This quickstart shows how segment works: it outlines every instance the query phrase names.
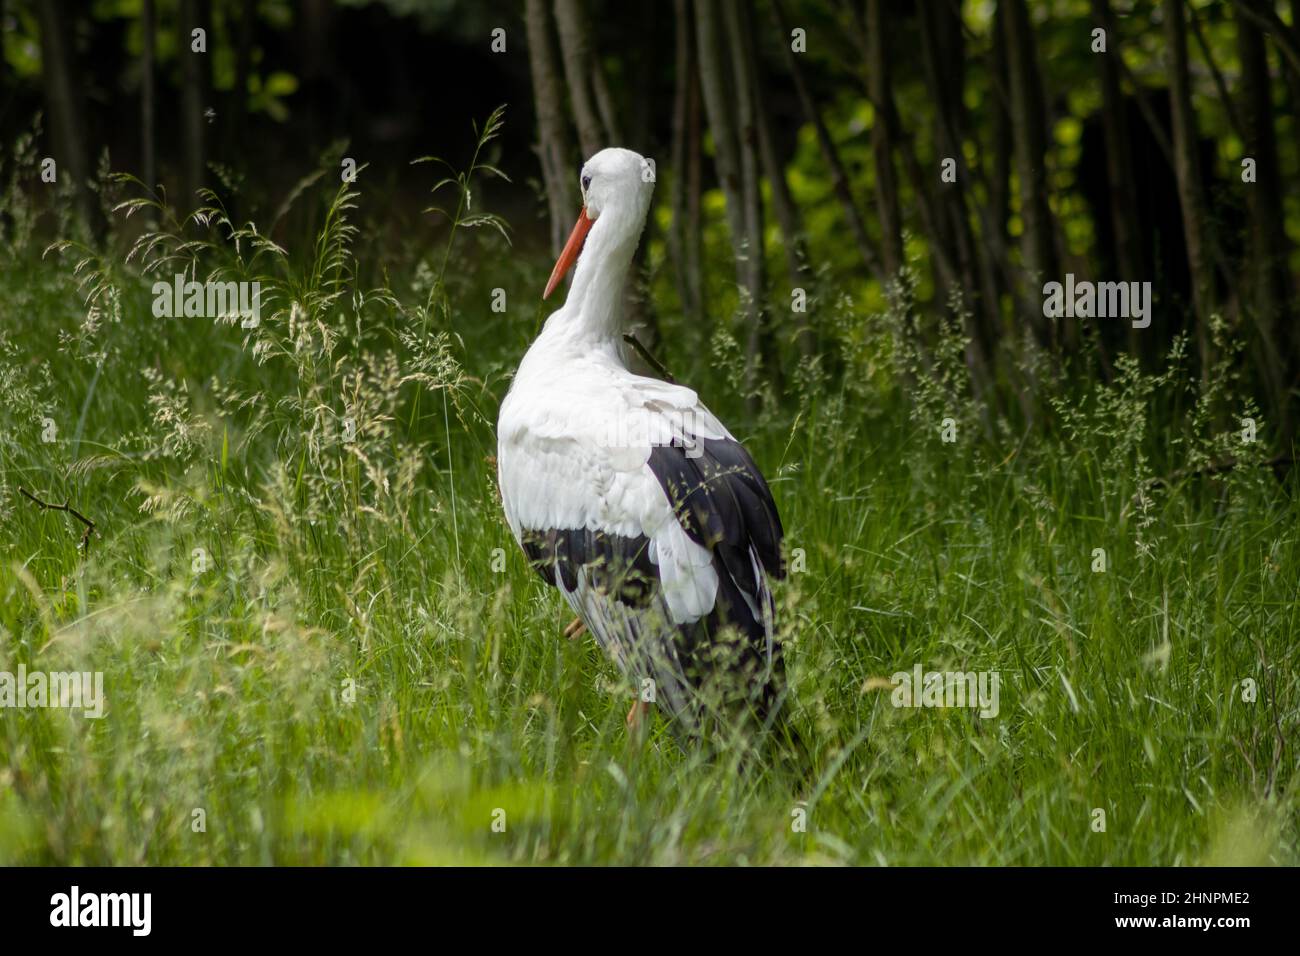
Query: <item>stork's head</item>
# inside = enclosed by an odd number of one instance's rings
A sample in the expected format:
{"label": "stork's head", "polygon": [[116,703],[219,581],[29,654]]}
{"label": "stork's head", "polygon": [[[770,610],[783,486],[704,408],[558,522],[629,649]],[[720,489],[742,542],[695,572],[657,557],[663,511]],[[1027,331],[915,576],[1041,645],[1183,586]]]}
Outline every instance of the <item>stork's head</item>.
{"label": "stork's head", "polygon": [[655,171],[653,162],[630,150],[611,146],[597,153],[581,167],[579,184],[584,203],[577,222],[557,262],[546,287],[543,298],[548,297],[577,259],[587,235],[595,222],[603,216],[609,217],[635,237],[639,234],[649,207],[655,181]]}
{"label": "stork's head", "polygon": [[594,221],[608,207],[626,205],[637,208],[648,208],[655,181],[653,164],[638,153],[622,148],[612,147],[599,151],[585,163],[580,172],[580,187],[587,216]]}

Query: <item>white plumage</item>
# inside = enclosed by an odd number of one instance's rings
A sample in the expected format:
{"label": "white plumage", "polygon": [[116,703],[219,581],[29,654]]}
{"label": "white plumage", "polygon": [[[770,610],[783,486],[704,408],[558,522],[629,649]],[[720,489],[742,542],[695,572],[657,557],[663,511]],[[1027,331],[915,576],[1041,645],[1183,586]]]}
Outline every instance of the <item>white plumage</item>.
{"label": "white plumage", "polygon": [[712,652],[728,631],[739,636],[738,650],[724,665],[741,673],[761,714],[772,712],[781,670],[767,576],[780,574],[780,523],[768,488],[747,454],[691,389],[631,373],[622,360],[619,307],[623,284],[645,220],[654,183],[644,159],[629,150],[607,148],[583,167],[584,211],[552,279],[552,287],[576,256],[578,265],[566,303],[550,317],[523,360],[500,411],[498,427],[499,482],[508,524],[542,577],[559,588],[578,615],[629,677],[654,679],[657,699],[675,716],[686,719],[695,689],[723,665]]}

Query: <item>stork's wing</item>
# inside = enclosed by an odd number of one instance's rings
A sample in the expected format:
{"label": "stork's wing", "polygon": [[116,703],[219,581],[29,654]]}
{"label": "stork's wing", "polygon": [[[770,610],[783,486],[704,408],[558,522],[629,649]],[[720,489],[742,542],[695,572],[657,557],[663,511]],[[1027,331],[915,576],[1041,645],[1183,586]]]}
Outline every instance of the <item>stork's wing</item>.
{"label": "stork's wing", "polygon": [[625,672],[635,680],[653,678],[657,699],[676,715],[687,718],[693,691],[721,673],[744,675],[739,686],[765,716],[778,695],[782,669],[768,577],[781,578],[781,524],[769,488],[748,453],[700,403],[692,390],[630,375],[620,386],[577,401],[511,395],[502,409],[499,440],[499,477],[508,522],[533,565],[546,582],[557,587]]}

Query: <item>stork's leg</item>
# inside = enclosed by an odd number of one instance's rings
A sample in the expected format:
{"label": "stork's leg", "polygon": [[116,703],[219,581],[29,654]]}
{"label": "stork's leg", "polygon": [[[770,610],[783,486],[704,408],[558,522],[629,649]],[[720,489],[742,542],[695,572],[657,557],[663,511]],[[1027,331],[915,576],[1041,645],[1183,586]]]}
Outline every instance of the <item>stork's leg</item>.
{"label": "stork's leg", "polygon": [[586,631],[586,627],[583,621],[579,618],[575,617],[573,621],[564,629],[564,636],[570,640],[574,640],[578,638]]}

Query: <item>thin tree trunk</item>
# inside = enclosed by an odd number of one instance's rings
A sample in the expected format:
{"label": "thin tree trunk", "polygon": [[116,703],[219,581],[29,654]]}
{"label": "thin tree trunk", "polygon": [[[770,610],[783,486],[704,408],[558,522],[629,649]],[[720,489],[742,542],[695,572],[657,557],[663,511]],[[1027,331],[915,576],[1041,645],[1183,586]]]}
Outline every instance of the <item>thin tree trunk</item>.
{"label": "thin tree trunk", "polygon": [[591,87],[592,65],[584,11],[579,0],[556,0],[554,8],[567,87],[584,161],[605,146],[605,134]]}
{"label": "thin tree trunk", "polygon": [[[296,47],[298,54],[301,87],[299,93],[307,120],[309,142],[322,142],[337,131],[338,115],[335,100],[334,69],[335,59],[332,48],[332,27],[335,10],[330,0],[298,0]],[[410,107],[415,100],[410,91],[411,84],[403,81],[410,73],[403,45],[397,44],[389,55],[390,68],[395,78],[393,85],[399,109]]]}
{"label": "thin tree trunk", "polygon": [[989,190],[992,226],[990,231],[1000,247],[1005,249],[1009,245],[1010,179],[1013,155],[1013,141],[1012,124],[1007,93],[1009,85],[1005,35],[1005,6],[1000,2],[996,9],[992,26],[991,49],[992,84],[994,93],[992,134],[993,170]]}
{"label": "thin tree trunk", "polygon": [[765,365],[770,379],[778,381],[780,370],[779,357],[771,338],[766,298],[766,275],[764,213],[760,176],[759,140],[756,98],[758,85],[750,26],[739,0],[725,0],[723,12],[727,29],[736,100],[737,134],[741,188],[748,254],[745,261],[745,290],[751,302],[746,333],[746,354],[751,390],[755,390]]}
{"label": "thin tree trunk", "polygon": [[[6,121],[10,101],[13,93],[14,83],[11,70],[5,56],[0,55],[0,128],[8,128]],[[7,24],[7,5],[6,0],[0,0],[0,24]]]}
{"label": "thin tree trunk", "polygon": [[85,128],[85,115],[79,78],[74,75],[76,70],[69,38],[73,33],[64,0],[48,0],[34,5],[39,25],[43,81],[51,128],[57,172],[61,182],[71,182],[82,219],[90,228],[95,226],[93,208],[88,188],[89,162],[83,135]]}
{"label": "thin tree trunk", "polygon": [[[1033,373],[1023,364],[1019,351],[1024,333],[1020,316],[1037,312],[1039,308],[1038,290],[1026,288],[1011,260],[1012,239],[1009,230],[1011,210],[1011,176],[1014,164],[1014,130],[1011,112],[1009,61],[1007,50],[1006,3],[998,2],[991,22],[989,76],[992,115],[990,152],[992,156],[992,170],[984,186],[988,199],[988,204],[974,203],[981,227],[980,247],[989,260],[998,313],[994,339],[990,347],[991,359],[1003,379],[1012,386],[1025,423],[1033,422],[1037,416],[1037,388]],[[1002,311],[1002,298],[1005,294],[1016,304],[1007,314]],[[1036,323],[1030,334],[1038,335],[1040,330]]]}
{"label": "thin tree trunk", "polygon": [[1102,117],[1107,161],[1107,182],[1110,199],[1115,262],[1122,280],[1135,281],[1146,276],[1138,235],[1139,229],[1136,216],[1136,197],[1132,189],[1135,180],[1133,159],[1129,145],[1129,124],[1126,104],[1121,90],[1120,75],[1115,59],[1122,56],[1120,40],[1108,0],[1092,0],[1094,20],[1106,30],[1109,46],[1106,54],[1095,58],[1099,65],[1103,97]]}
{"label": "thin tree trunk", "polygon": [[247,112],[249,79],[252,66],[253,32],[256,21],[257,11],[256,0],[241,0],[234,86],[230,113],[229,130],[230,142],[238,144],[243,142]]}
{"label": "thin tree trunk", "polygon": [[[1020,210],[1023,226],[1021,249],[1024,270],[1027,274],[1027,290],[1054,279],[1058,272],[1053,236],[1054,226],[1047,200],[1049,193],[1046,172],[1047,143],[1045,125],[1045,112],[1030,18],[1024,0],[1000,0],[1006,6],[1004,22],[1012,125],[1014,131],[1015,157],[1020,194]],[[1031,316],[1043,344],[1052,343],[1060,332],[1054,328],[1046,328],[1041,312],[1031,310]]]}
{"label": "thin tree trunk", "polygon": [[1242,71],[1241,106],[1245,154],[1255,160],[1256,182],[1245,185],[1251,225],[1251,250],[1245,270],[1252,280],[1249,286],[1256,326],[1259,332],[1259,360],[1268,377],[1284,434],[1288,432],[1288,388],[1291,377],[1285,365],[1292,356],[1287,309],[1290,298],[1288,275],[1289,246],[1285,230],[1282,205],[1277,199],[1284,194],[1272,114],[1272,98],[1266,46],[1261,31],[1237,10],[1236,21],[1239,57]]}
{"label": "thin tree trunk", "polygon": [[[778,153],[770,110],[760,108],[757,112],[757,129],[764,173],[770,185],[773,210],[782,235],[785,260],[791,289],[800,288],[809,293],[813,276],[804,239],[804,227],[799,209],[791,194],[785,168]],[[816,337],[808,319],[808,312],[793,313],[796,323],[795,340],[802,355],[811,356],[817,353]],[[761,68],[755,57],[754,72],[758,85],[756,97],[758,103],[766,103],[765,88],[760,72]]]}
{"label": "thin tree trunk", "polygon": [[207,42],[211,42],[211,18],[206,16],[209,6],[201,0],[181,0],[179,22],[178,53],[181,63],[182,82],[181,97],[181,124],[183,163],[182,170],[182,186],[179,209],[187,211],[198,203],[197,192],[205,183],[206,140],[205,95],[206,85],[204,79],[209,67],[208,52],[194,52],[192,45],[192,30],[201,28],[208,32]]}
{"label": "thin tree trunk", "polygon": [[715,164],[724,196],[739,289],[746,362],[746,398],[752,409],[757,391],[761,335],[762,281],[761,248],[751,230],[754,224],[747,170],[741,166],[750,162],[750,157],[742,157],[742,130],[746,122],[752,122],[743,105],[736,110],[736,101],[744,95],[728,84],[728,62],[731,43],[718,19],[719,7],[711,2],[697,2],[695,7],[701,83],[708,118],[714,141]]}
{"label": "thin tree trunk", "polygon": [[[670,253],[675,264],[674,277],[683,312],[689,323],[693,325],[703,316],[694,278],[699,277],[698,265],[692,270],[688,252],[688,194],[690,179],[688,154],[691,144],[691,114],[698,111],[698,95],[693,38],[688,0],[674,0],[675,60],[675,80],[671,153],[672,171],[670,197],[672,223],[669,233]],[[698,166],[698,159],[692,156],[691,160]]]}
{"label": "thin tree trunk", "polygon": [[572,219],[576,218],[577,208],[574,191],[575,176],[572,169],[572,152],[564,110],[560,74],[550,36],[549,16],[546,0],[526,0],[525,19],[531,77],[538,122],[538,151],[548,203],[552,252],[557,255],[563,247]]}
{"label": "thin tree trunk", "polygon": [[716,4],[698,1],[695,5],[699,71],[705,109],[714,143],[714,158],[719,185],[724,195],[726,214],[739,269],[743,251],[740,247],[744,236],[744,229],[735,131],[732,125],[733,111],[722,60],[723,56]]}
{"label": "thin tree trunk", "polygon": [[[902,223],[898,197],[898,186],[893,159],[895,132],[892,121],[894,117],[885,110],[877,110],[873,119],[871,140],[876,183],[875,198],[882,240],[882,253],[884,268],[891,281],[897,276],[903,264]],[[865,30],[868,47],[868,83],[872,104],[884,103],[890,94],[890,59],[881,0],[867,0]]]}
{"label": "thin tree trunk", "polygon": [[618,119],[617,109],[602,66],[598,56],[592,56],[591,61],[590,74],[591,82],[597,105],[603,132],[603,142],[607,145],[619,145],[625,140]]}
{"label": "thin tree trunk", "polygon": [[[623,61],[627,72],[625,100],[637,105],[627,113],[632,119],[625,131],[631,139],[625,139],[619,123],[600,58],[593,57],[592,79],[602,111],[609,145],[624,145],[649,156],[651,139],[649,103],[653,96],[651,85],[652,75],[646,64],[646,50],[639,46],[637,52],[629,54]],[[647,264],[654,235],[658,227],[658,219],[652,212],[648,218],[644,236],[634,252],[628,285],[625,291],[625,309],[628,326],[651,351],[657,350],[660,343],[660,329],[653,299],[647,294]],[[655,6],[640,5],[631,13],[638,36],[653,37]]]}
{"label": "thin tree trunk", "polygon": [[773,0],[771,8],[778,29],[780,45],[806,118],[813,125],[819,149],[830,174],[832,188],[842,208],[859,254],[868,270],[883,282],[885,277],[880,264],[880,260],[871,243],[850,188],[849,179],[830,134],[804,77],[802,67],[790,44],[789,20],[780,0]]}
{"label": "thin tree trunk", "polygon": [[156,144],[155,131],[155,72],[156,20],[154,0],[142,0],[141,115],[141,178],[150,190],[157,190]]}
{"label": "thin tree trunk", "polygon": [[964,49],[959,11],[942,4],[921,7],[922,44],[926,70],[934,96],[935,140],[942,157],[954,159],[957,169],[956,182],[939,184],[937,191],[940,215],[946,219],[948,239],[960,271],[961,285],[955,289],[964,298],[963,320],[967,339],[966,360],[976,396],[983,400],[985,424],[991,435],[992,381],[987,355],[995,340],[1000,319],[991,263],[984,254],[986,249],[977,250],[969,219],[965,193],[965,181],[969,172],[963,148]]}
{"label": "thin tree trunk", "polygon": [[[1011,176],[1015,163],[1014,128],[1011,111],[1009,60],[1007,52],[1006,5],[999,1],[991,24],[991,83],[993,99],[992,147],[993,167],[989,181],[985,185],[989,199],[988,207],[976,202],[975,209],[980,218],[982,246],[988,246],[999,302],[999,342],[1014,343],[1021,331],[1021,314],[1037,313],[1041,304],[1039,288],[1030,288],[1022,280],[1022,275],[1011,260],[1012,240],[1009,230],[1011,210]],[[1000,367],[1010,381],[1022,378],[1017,356],[1011,348],[997,348],[995,352]],[[1002,313],[1001,298],[1005,293],[1016,305],[1009,313]],[[1020,401],[1029,419],[1030,396],[1020,388]],[[1035,323],[1032,330],[1036,336],[1041,332],[1041,323]]]}
{"label": "thin tree trunk", "polygon": [[[1300,69],[1292,69],[1285,66],[1282,71],[1286,79],[1291,101],[1292,116],[1300,116]],[[1291,0],[1292,35],[1295,41],[1300,45],[1300,0]],[[1292,122],[1293,144],[1297,157],[1300,157],[1300,122]],[[1300,353],[1296,353],[1296,359],[1300,364]],[[1300,346],[1300,336],[1297,336],[1297,346]]]}
{"label": "thin tree trunk", "polygon": [[689,103],[687,141],[687,215],[685,237],[685,263],[694,306],[701,320],[708,314],[703,279],[703,226],[702,207],[703,185],[703,105],[698,57],[693,57]]}
{"label": "thin tree trunk", "polygon": [[[1107,167],[1107,183],[1112,231],[1111,237],[1114,261],[1119,280],[1140,281],[1148,277],[1140,244],[1136,209],[1134,164],[1130,147],[1127,105],[1122,93],[1120,75],[1116,60],[1122,56],[1122,46],[1108,0],[1092,0],[1093,21],[1105,29],[1108,44],[1106,53],[1096,57],[1100,74],[1103,100],[1102,118]],[[1134,355],[1141,356],[1144,337],[1130,323],[1126,323],[1129,349]]]}
{"label": "thin tree trunk", "polygon": [[[656,110],[655,83],[658,65],[661,61],[661,52],[651,43],[638,43],[626,52],[625,58],[628,81],[622,103],[624,122],[618,122],[617,112],[610,128],[616,135],[612,145],[622,145],[648,156],[653,146],[658,143],[654,123],[659,114]],[[632,26],[636,36],[649,38],[658,36],[658,20],[664,13],[664,6],[656,4],[640,4],[632,13]],[[594,80],[609,89],[605,72],[603,68],[596,70]]]}
{"label": "thin tree trunk", "polygon": [[1233,99],[1229,93],[1224,77],[1215,60],[1211,49],[1204,36],[1197,11],[1191,0],[1186,0],[1187,22],[1200,50],[1204,61],[1210,72],[1230,126],[1239,136],[1244,136],[1243,126],[1237,112]]}
{"label": "thin tree trunk", "polygon": [[[922,168],[910,135],[899,118],[891,90],[887,85],[879,101],[874,98],[869,80],[864,72],[864,87],[874,110],[888,126],[908,180],[915,194],[916,204],[922,223],[922,231],[931,238],[930,247],[935,259],[937,282],[949,286],[957,282],[958,269],[951,259],[943,242],[938,240],[943,226],[932,196],[938,171],[931,170],[929,176]],[[850,2],[850,31],[869,73],[872,56],[864,22],[856,6]],[[883,284],[888,277],[878,273]]]}
{"label": "thin tree trunk", "polygon": [[[1281,74],[1287,90],[1289,111],[1290,115],[1300,115],[1300,70],[1294,69],[1286,59],[1282,58]],[[1300,0],[1291,0],[1292,34],[1293,40],[1300,44],[1300,15]],[[1296,155],[1300,158],[1300,122],[1292,122],[1292,147]],[[1273,37],[1268,36],[1274,47],[1280,49]]]}
{"label": "thin tree trunk", "polygon": [[[1293,70],[1300,73],[1300,24],[1293,24],[1290,31],[1279,16],[1271,0],[1232,0],[1239,13],[1247,17],[1270,36],[1280,53]],[[1293,16],[1297,11],[1293,0]]]}
{"label": "thin tree trunk", "polygon": [[1206,233],[1207,226],[1202,199],[1202,183],[1197,150],[1195,118],[1192,106],[1183,0],[1163,0],[1164,25],[1171,106],[1173,156],[1184,229],[1203,375],[1209,376],[1213,361],[1209,331],[1213,291],[1213,277]]}

